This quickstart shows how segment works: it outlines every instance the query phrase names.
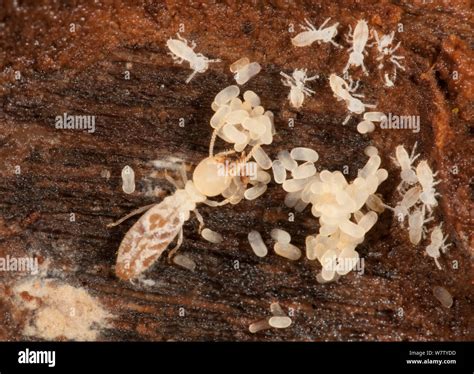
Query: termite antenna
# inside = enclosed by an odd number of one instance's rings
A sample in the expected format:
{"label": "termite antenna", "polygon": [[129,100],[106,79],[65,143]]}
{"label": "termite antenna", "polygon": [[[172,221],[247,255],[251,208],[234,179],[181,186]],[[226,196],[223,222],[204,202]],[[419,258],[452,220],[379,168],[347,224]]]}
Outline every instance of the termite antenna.
{"label": "termite antenna", "polygon": [[209,157],[213,157],[214,155],[214,147],[218,132],[223,126],[223,123],[215,128],[211,136],[211,138],[209,146]]}

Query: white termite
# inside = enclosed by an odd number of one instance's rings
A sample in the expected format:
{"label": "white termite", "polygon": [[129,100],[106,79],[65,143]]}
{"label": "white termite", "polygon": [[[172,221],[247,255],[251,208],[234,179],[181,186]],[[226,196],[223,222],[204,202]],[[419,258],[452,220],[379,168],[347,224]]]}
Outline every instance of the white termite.
{"label": "white termite", "polygon": [[122,189],[124,193],[130,194],[134,192],[135,190],[135,174],[133,170],[130,166],[126,165],[122,170],[121,174],[122,180]]}
{"label": "white termite", "polygon": [[[371,104],[367,104],[363,103],[360,99],[355,97],[363,97],[363,95],[357,95],[353,93],[358,87],[358,81],[354,84],[350,79],[350,83],[348,83],[342,78],[333,73],[330,75],[329,82],[334,95],[337,99],[345,101],[347,108],[351,113],[360,114],[364,113],[366,108],[375,108],[376,106]],[[346,117],[343,123],[344,125],[350,119],[351,115]]]}
{"label": "white termite", "polygon": [[352,45],[349,50],[350,54],[349,59],[343,71],[345,73],[352,66],[361,67],[366,75],[369,75],[363,61],[364,59],[365,48],[369,37],[369,31],[367,23],[365,20],[359,20],[356,25],[354,32],[352,34],[352,28],[350,25],[349,37],[353,40],[347,40],[352,43]]}
{"label": "white termite", "polygon": [[403,225],[405,219],[409,214],[410,208],[417,204],[422,190],[419,186],[414,186],[406,192],[403,196],[402,200],[393,208],[386,205],[383,205],[388,208],[394,212],[394,215],[401,225]]}
{"label": "white termite", "polygon": [[425,232],[424,224],[433,220],[433,216],[425,220],[425,207],[423,206],[420,208],[416,209],[413,213],[409,214],[408,222],[409,228],[409,239],[412,244],[417,245],[420,241]]}
{"label": "white termite", "polygon": [[433,258],[437,266],[441,271],[441,267],[437,259],[440,257],[440,250],[444,253],[448,250],[446,249],[452,244],[445,244],[445,243],[449,235],[443,236],[442,228],[440,224],[439,226],[435,227],[431,233],[431,240],[430,244],[426,248],[426,252],[429,256]]}
{"label": "white termite", "polygon": [[[389,34],[382,35],[381,39],[375,29],[374,31],[374,35],[379,56],[377,57],[377,61],[381,61],[384,57],[389,56],[391,62],[395,65],[395,69],[398,68],[402,70],[406,70],[398,61],[405,58],[402,56],[392,54],[400,47],[401,42],[398,42],[393,48],[392,46],[395,32],[393,31]],[[380,69],[384,68],[382,62],[378,67]]]}
{"label": "white termite", "polygon": [[191,75],[186,79],[186,83],[189,83],[195,75],[197,73],[203,73],[209,68],[209,63],[214,62],[220,62],[220,59],[210,59],[205,56],[201,53],[195,53],[193,49],[197,46],[194,41],[191,41],[191,45],[188,45],[188,41],[180,36],[178,32],[177,35],[178,39],[174,39],[170,38],[167,42],[167,46],[171,52],[169,52],[173,59],[176,63],[180,64],[184,61],[187,61],[193,71]]}
{"label": "white termite", "polygon": [[419,154],[415,154],[416,147],[417,143],[415,142],[410,156],[402,144],[396,147],[396,156],[395,161],[401,169],[400,175],[402,180],[400,184],[397,189],[402,192],[405,185],[409,186],[415,184],[418,180],[418,179],[413,166],[413,162],[419,157]]}
{"label": "white termite", "polygon": [[441,181],[435,181],[434,177],[435,177],[437,173],[433,173],[426,160],[421,160],[416,168],[416,174],[418,181],[422,187],[423,191],[420,196],[420,199],[427,208],[430,213],[432,209],[437,205],[436,196],[439,195],[433,187]]}
{"label": "white termite", "polygon": [[311,81],[318,78],[320,76],[316,75],[307,78],[306,69],[295,69],[291,76],[283,72],[279,73],[286,79],[282,79],[283,84],[291,88],[288,98],[292,106],[297,109],[301,107],[303,103],[305,95],[310,97],[314,92],[314,91],[304,86],[307,81]]}
{"label": "white termite", "polygon": [[297,47],[303,47],[308,46],[315,42],[322,43],[320,42],[330,43],[335,46],[340,47],[333,39],[337,34],[337,28],[340,23],[334,23],[332,26],[324,28],[325,25],[329,22],[330,18],[327,18],[319,28],[317,29],[310,23],[308,19],[305,20],[306,25],[300,25],[305,31],[298,34],[291,40],[293,45]]}

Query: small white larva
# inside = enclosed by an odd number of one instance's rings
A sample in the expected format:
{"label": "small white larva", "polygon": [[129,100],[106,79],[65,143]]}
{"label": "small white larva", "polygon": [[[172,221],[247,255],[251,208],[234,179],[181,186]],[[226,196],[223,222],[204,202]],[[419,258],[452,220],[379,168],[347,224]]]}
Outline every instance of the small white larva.
{"label": "small white larva", "polygon": [[217,244],[221,243],[223,240],[223,238],[221,234],[212,230],[208,229],[209,228],[204,228],[201,233],[201,236],[206,240],[212,243]]}
{"label": "small white larva", "polygon": [[266,170],[271,168],[272,166],[272,161],[263,149],[259,146],[258,146],[254,148],[253,157],[257,163],[262,169]]}
{"label": "small white larva", "polygon": [[286,244],[283,244],[279,242],[275,243],[274,248],[275,253],[281,256],[291,260],[298,260],[301,256],[301,252],[299,248],[290,243]]}
{"label": "small white larva", "polygon": [[280,329],[287,328],[291,325],[292,321],[288,316],[272,316],[268,321],[268,322],[271,327]]}
{"label": "small white larva", "polygon": [[249,327],[249,331],[252,333],[256,333],[263,330],[270,329],[271,327],[269,324],[268,320],[270,319],[266,318],[265,319],[252,323]]}
{"label": "small white larva", "polygon": [[248,240],[251,247],[254,253],[259,257],[264,257],[268,254],[268,250],[259,232],[253,230],[249,232],[248,236]]}
{"label": "small white larva", "polygon": [[219,106],[221,106],[227,104],[232,100],[235,98],[237,98],[240,92],[240,88],[236,85],[230,85],[219,92],[215,97],[214,102]]}
{"label": "small white larva", "polygon": [[386,120],[386,115],[382,112],[365,112],[363,116],[364,120],[365,120],[373,122],[373,121],[377,122],[381,122],[385,118]]}
{"label": "small white larva", "polygon": [[237,84],[242,85],[255,76],[261,71],[261,67],[259,63],[255,62],[249,63],[251,64],[246,65],[240,69],[236,72],[235,71],[234,77],[237,83]]}
{"label": "small white larva", "polygon": [[368,133],[374,131],[375,127],[374,123],[370,121],[366,120],[362,120],[357,126],[357,129],[359,133],[363,134]]}
{"label": "small white larva", "polygon": [[286,316],[283,310],[278,302],[272,302],[270,306],[270,312],[271,312],[273,316]]}
{"label": "small white larva", "polygon": [[318,153],[314,150],[309,148],[301,147],[296,147],[291,150],[290,155],[294,160],[310,162],[316,162],[319,158],[319,157]]}
{"label": "small white larva", "polygon": [[283,189],[287,192],[294,192],[298,191],[303,190],[306,185],[307,181],[307,179],[288,179],[290,180],[285,180],[283,184]]}
{"label": "small white larva", "polygon": [[292,158],[290,154],[287,150],[283,150],[278,153],[277,157],[282,163],[286,170],[292,171],[293,170],[298,166],[297,162]]}
{"label": "small white larva", "polygon": [[376,155],[378,155],[378,151],[376,147],[371,145],[368,145],[364,150],[364,154],[369,157]]}
{"label": "small white larva", "polygon": [[272,164],[273,178],[274,176],[275,183],[280,184],[282,184],[286,179],[286,171],[284,167],[282,162],[279,160],[274,160]]}
{"label": "small white larva", "polygon": [[310,177],[316,174],[316,169],[313,163],[311,162],[307,162],[303,164],[298,166],[297,168],[292,171],[292,174],[293,178],[298,179],[305,179]]}
{"label": "small white larva", "polygon": [[290,235],[287,231],[279,229],[272,229],[271,231],[271,235],[272,239],[284,245],[289,244],[291,240],[291,236]]}
{"label": "small white larva", "polygon": [[133,170],[130,166],[126,165],[122,170],[121,176],[122,178],[122,188],[124,193],[130,194],[134,192],[135,190],[135,174]]}
{"label": "small white larva", "polygon": [[260,106],[261,102],[260,98],[254,91],[248,90],[246,91],[245,91],[243,95],[244,101],[248,102],[250,103],[252,107],[256,107]]}
{"label": "small white larva", "polygon": [[178,254],[173,257],[173,262],[177,265],[187,269],[191,271],[194,271],[196,267],[196,263],[190,258],[187,256]]}
{"label": "small white larva", "polygon": [[260,183],[246,190],[245,189],[244,195],[245,199],[249,200],[253,200],[259,197],[264,194],[267,189],[267,185],[262,183]]}
{"label": "small white larva", "polygon": [[443,307],[447,308],[451,308],[453,304],[453,299],[451,295],[448,290],[447,291],[444,287],[436,286],[433,289],[433,294],[438,301],[442,304]]}

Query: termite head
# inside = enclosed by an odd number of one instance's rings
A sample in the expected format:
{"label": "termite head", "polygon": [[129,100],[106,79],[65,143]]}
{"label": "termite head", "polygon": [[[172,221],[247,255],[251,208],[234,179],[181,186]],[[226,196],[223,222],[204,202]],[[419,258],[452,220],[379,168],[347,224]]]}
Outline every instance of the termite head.
{"label": "termite head", "polygon": [[196,167],[193,174],[193,180],[195,188],[202,194],[209,197],[217,196],[227,189],[231,182],[232,178],[227,171],[226,166],[224,162],[225,158],[218,156],[211,156],[213,157],[208,157],[202,160]]}
{"label": "termite head", "polygon": [[365,106],[360,99],[353,98],[349,100],[348,105],[348,110],[354,113],[359,114],[363,113],[365,110]]}
{"label": "termite head", "polygon": [[197,54],[198,57],[194,59],[194,60],[190,62],[190,68],[197,72],[202,73],[206,71],[209,65],[208,62],[207,58],[201,54]]}
{"label": "termite head", "polygon": [[297,81],[305,81],[307,77],[305,69],[295,69],[295,70],[292,75],[293,75],[293,78]]}

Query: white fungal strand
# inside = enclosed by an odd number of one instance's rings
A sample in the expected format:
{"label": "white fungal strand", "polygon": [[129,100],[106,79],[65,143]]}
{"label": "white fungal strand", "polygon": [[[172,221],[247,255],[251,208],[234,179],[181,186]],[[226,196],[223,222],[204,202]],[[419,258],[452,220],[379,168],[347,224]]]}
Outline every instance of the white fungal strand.
{"label": "white fungal strand", "polygon": [[275,243],[274,248],[275,253],[281,256],[291,260],[298,260],[301,256],[301,252],[299,248],[290,243],[286,244],[283,244],[279,242]]}
{"label": "white fungal strand", "polygon": [[436,287],[433,287],[433,294],[437,300],[441,303],[443,307],[447,308],[451,308],[453,304],[453,298],[447,289],[443,287],[438,286],[434,286]]}
{"label": "white fungal strand", "polygon": [[279,243],[283,245],[289,244],[291,240],[291,236],[287,231],[280,229],[272,229],[271,231],[271,235],[272,239]]}
{"label": "white fungal strand", "polygon": [[286,171],[284,167],[282,162],[279,160],[274,160],[272,164],[273,178],[274,176],[275,183],[280,184],[282,184],[286,179]]}
{"label": "white fungal strand", "polygon": [[291,150],[290,155],[294,160],[301,161],[310,162],[314,163],[314,162],[318,161],[319,157],[318,153],[314,150],[309,148],[301,147],[296,147]]}
{"label": "white fungal strand", "polygon": [[133,170],[130,166],[129,167],[128,165],[123,168],[121,173],[122,181],[122,189],[124,193],[129,194],[133,193],[135,190],[135,174]]}
{"label": "white fungal strand", "polygon": [[204,228],[201,233],[201,236],[206,240],[212,243],[217,244],[221,243],[223,240],[223,238],[221,234],[212,230],[208,229],[209,228]]}
{"label": "white fungal strand", "polygon": [[268,321],[268,322],[271,327],[280,329],[287,328],[291,325],[292,321],[290,317],[286,316],[272,316]]}
{"label": "white fungal strand", "polygon": [[177,265],[187,269],[193,272],[196,268],[196,263],[192,259],[185,255],[178,254],[173,257],[173,262]]}
{"label": "white fungal strand", "polygon": [[252,230],[248,235],[248,240],[251,247],[254,253],[259,257],[264,257],[268,254],[268,250],[259,232],[254,230]]}

